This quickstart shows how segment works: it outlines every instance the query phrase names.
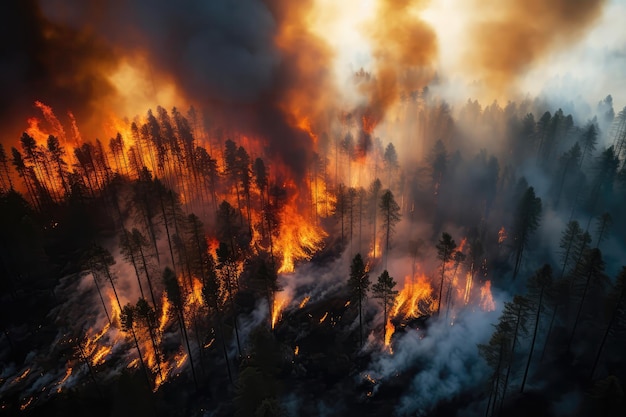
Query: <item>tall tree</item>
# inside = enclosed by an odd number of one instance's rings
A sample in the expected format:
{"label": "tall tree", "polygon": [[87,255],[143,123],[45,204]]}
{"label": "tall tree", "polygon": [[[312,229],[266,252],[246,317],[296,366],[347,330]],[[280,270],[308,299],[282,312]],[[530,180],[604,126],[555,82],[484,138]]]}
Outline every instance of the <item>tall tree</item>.
{"label": "tall tree", "polygon": [[566,229],[562,232],[562,236],[560,242],[560,247],[562,250],[561,255],[563,263],[560,275],[560,279],[563,277],[567,267],[571,267],[572,263],[575,259],[572,257],[579,242],[582,239],[583,231],[579,224],[576,220],[572,220],[567,224]]}
{"label": "tall tree", "polygon": [[382,194],[379,207],[380,209],[380,215],[382,219],[382,223],[381,227],[385,235],[385,268],[386,266],[389,252],[391,245],[391,238],[395,230],[395,227],[401,218],[399,205],[395,201],[393,194],[391,190],[387,190]]}
{"label": "tall tree", "polygon": [[163,281],[167,297],[169,301],[174,308],[180,328],[181,334],[186,345],[193,378],[197,390],[198,388],[198,383],[195,370],[193,358],[193,353],[191,349],[185,323],[184,312],[184,302],[182,293],[176,275],[172,269],[166,267],[163,273]]}
{"label": "tall tree", "polygon": [[520,392],[523,393],[534,351],[544,300],[544,296],[550,288],[552,284],[552,268],[546,263],[542,268],[537,271],[528,281],[529,294],[528,298],[529,302],[529,307],[533,309],[532,313],[535,317],[535,322],[533,328],[533,334],[528,357],[520,389]]}
{"label": "tall tree", "polygon": [[515,213],[513,233],[514,239],[515,264],[513,274],[513,279],[515,279],[520,269],[523,257],[524,251],[528,245],[531,235],[539,226],[542,206],[540,198],[535,196],[534,187],[528,187],[519,202]]}
{"label": "tall tree", "polygon": [[610,313],[609,314],[609,320],[601,341],[600,345],[596,354],[590,375],[590,379],[592,380],[607,340],[610,335],[616,332],[618,329],[623,332],[626,328],[626,266],[623,266],[617,278],[615,283],[607,297],[607,302]]}
{"label": "tall tree", "polygon": [[359,322],[359,334],[360,346],[363,346],[362,302],[366,297],[370,284],[370,280],[362,258],[360,254],[357,254],[352,261],[350,269],[350,276],[348,281],[348,285],[351,296],[351,301],[358,306]]}
{"label": "tall tree", "polygon": [[453,256],[457,246],[455,242],[452,238],[450,234],[443,232],[441,238],[436,245],[438,259],[441,261],[441,277],[440,290],[437,309],[437,314],[439,317],[442,300],[444,283],[446,264],[451,260]]}
{"label": "tall tree", "polygon": [[377,282],[373,285],[372,290],[374,297],[380,300],[380,302],[383,307],[383,341],[386,342],[387,338],[387,325],[388,311],[395,303],[395,298],[399,291],[393,289],[397,284],[389,274],[387,270],[384,270],[378,278]]}
{"label": "tall tree", "polygon": [[136,333],[134,328],[136,311],[134,307],[129,303],[121,310],[121,318],[120,318],[122,329],[125,332],[131,334],[139,357],[140,363],[145,375],[147,384],[151,390],[152,388],[152,384],[151,379],[144,361],[143,355],[141,351]]}

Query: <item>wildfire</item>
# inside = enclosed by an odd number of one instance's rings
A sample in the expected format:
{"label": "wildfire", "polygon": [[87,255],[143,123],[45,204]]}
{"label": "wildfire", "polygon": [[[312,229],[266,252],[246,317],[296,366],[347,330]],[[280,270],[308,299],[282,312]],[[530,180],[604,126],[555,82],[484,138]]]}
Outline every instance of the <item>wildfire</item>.
{"label": "wildfire", "polygon": [[479,306],[485,311],[495,311],[495,302],[494,302],[491,290],[491,283],[488,279],[481,288],[480,293],[481,297]]}
{"label": "wildfire", "polygon": [[30,367],[29,369],[28,367],[25,371],[13,380],[12,384],[15,384],[21,382],[31,371]]}
{"label": "wildfire", "polygon": [[31,396],[26,402],[21,405],[20,406],[20,410],[23,411],[31,404],[34,399],[35,398]]}
{"label": "wildfire", "polygon": [[275,243],[275,249],[276,253],[281,253],[283,257],[278,273],[289,273],[294,271],[296,262],[300,260],[309,260],[315,252],[321,248],[323,240],[326,236],[326,233],[303,216],[298,209],[297,200],[297,193],[294,193],[290,203],[284,206],[278,239]]}
{"label": "wildfire", "polygon": [[465,291],[464,298],[464,304],[468,304],[470,300],[470,296],[473,283],[473,279],[472,274],[471,272],[467,272],[466,277]]}
{"label": "wildfire", "polygon": [[163,333],[164,330],[169,318],[169,314],[170,304],[166,294],[164,292],[162,299],[162,305],[161,314],[159,322],[159,333]]}
{"label": "wildfire", "polygon": [[276,324],[280,318],[282,311],[289,302],[289,297],[285,293],[285,291],[276,293],[273,304],[272,311],[271,324],[271,328],[274,329]]}
{"label": "wildfire", "polygon": [[385,326],[386,330],[384,343],[386,347],[388,347],[391,353],[393,353],[391,349],[391,338],[394,332],[395,332],[395,328],[392,323],[390,319],[388,319]]}
{"label": "wildfire", "polygon": [[324,322],[326,319],[329,313],[330,312],[325,312],[325,313],[321,318],[319,321],[320,324]]}
{"label": "wildfire", "polygon": [[310,299],[310,296],[306,296],[301,302],[299,305],[299,309],[301,309],[307,304]]}
{"label": "wildfire", "polygon": [[299,352],[299,347],[297,344],[294,350],[294,355],[297,356],[298,356]]}
{"label": "wildfire", "polygon": [[58,386],[57,392],[60,393],[62,389],[64,384],[68,379],[72,373],[72,367],[68,367],[65,375],[58,383],[59,387]]}
{"label": "wildfire", "polygon": [[181,352],[175,358],[175,366],[177,369],[181,368],[186,361],[188,357],[187,353]]}
{"label": "wildfire", "polygon": [[415,281],[409,277],[406,277],[404,287],[397,296],[395,305],[392,314],[393,317],[404,317],[402,318],[417,317],[429,314],[435,308],[436,304],[432,294],[433,290],[428,278],[424,274],[420,274]]}
{"label": "wildfire", "polygon": [[498,234],[498,244],[502,244],[507,238],[508,236],[504,226],[502,226],[499,231]]}

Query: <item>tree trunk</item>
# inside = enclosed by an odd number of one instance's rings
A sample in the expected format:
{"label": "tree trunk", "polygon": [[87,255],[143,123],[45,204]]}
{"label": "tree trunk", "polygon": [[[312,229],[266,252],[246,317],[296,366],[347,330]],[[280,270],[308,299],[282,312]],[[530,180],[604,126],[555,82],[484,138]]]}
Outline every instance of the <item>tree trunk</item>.
{"label": "tree trunk", "polygon": [[520,390],[520,393],[523,393],[530,366],[535,345],[538,328],[540,317],[542,304],[542,300],[544,289],[543,285],[540,294],[538,306],[532,340],[529,355],[525,369],[523,378]]}

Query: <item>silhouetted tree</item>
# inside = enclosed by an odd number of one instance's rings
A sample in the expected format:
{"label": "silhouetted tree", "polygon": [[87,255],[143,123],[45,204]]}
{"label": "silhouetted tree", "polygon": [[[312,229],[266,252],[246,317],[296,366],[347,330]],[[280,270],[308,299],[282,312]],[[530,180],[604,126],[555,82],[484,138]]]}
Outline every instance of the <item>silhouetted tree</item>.
{"label": "silhouetted tree", "polygon": [[192,374],[196,388],[197,390],[198,386],[193,358],[193,353],[191,349],[184,319],[184,304],[183,295],[179,286],[177,277],[172,269],[166,267],[163,273],[163,282],[168,300],[174,308],[180,328],[181,334],[186,345],[188,355],[190,362]]}
{"label": "silhouetted tree", "polygon": [[513,231],[515,258],[515,264],[513,274],[513,279],[515,279],[519,271],[522,262],[524,251],[528,245],[531,235],[539,226],[542,206],[540,198],[535,196],[534,187],[528,187],[519,202],[515,214]]}
{"label": "silhouetted tree", "polygon": [[438,259],[441,261],[441,279],[439,296],[437,310],[438,317],[440,313],[441,304],[442,300],[444,283],[445,273],[446,264],[451,260],[454,254],[455,250],[457,246],[455,242],[452,238],[450,234],[443,232],[441,238],[436,245]]}
{"label": "silhouetted tree", "polygon": [[528,357],[520,389],[520,392],[523,393],[534,351],[543,305],[545,293],[549,290],[552,284],[552,268],[546,263],[542,268],[537,271],[528,281],[529,294],[528,299],[530,308],[533,309],[532,313],[535,317],[535,321],[533,329],[533,334]]}
{"label": "silhouetted tree", "polygon": [[350,269],[350,276],[348,281],[348,285],[351,296],[351,301],[357,305],[359,317],[359,334],[360,346],[363,346],[362,314],[362,301],[366,298],[370,283],[369,276],[366,271],[364,262],[360,254],[357,254],[352,261]]}
{"label": "silhouetted tree", "polygon": [[381,304],[383,307],[383,341],[387,341],[387,325],[388,309],[393,307],[395,303],[395,298],[399,291],[393,289],[397,284],[389,274],[387,270],[384,270],[378,278],[377,282],[372,286],[373,297],[379,299]]}
{"label": "silhouetted tree", "polygon": [[131,334],[138,354],[140,363],[145,375],[147,384],[151,390],[152,388],[152,384],[151,379],[144,361],[142,353],[139,345],[137,336],[135,332],[134,326],[135,320],[135,310],[133,306],[129,303],[121,309],[121,315],[120,319],[122,328],[123,331]]}
{"label": "silhouetted tree", "polygon": [[391,245],[391,237],[395,230],[395,226],[399,222],[401,218],[399,205],[395,201],[393,194],[391,190],[387,190],[382,194],[379,207],[380,209],[380,214],[382,221],[381,227],[385,235],[385,268],[387,261],[389,252]]}

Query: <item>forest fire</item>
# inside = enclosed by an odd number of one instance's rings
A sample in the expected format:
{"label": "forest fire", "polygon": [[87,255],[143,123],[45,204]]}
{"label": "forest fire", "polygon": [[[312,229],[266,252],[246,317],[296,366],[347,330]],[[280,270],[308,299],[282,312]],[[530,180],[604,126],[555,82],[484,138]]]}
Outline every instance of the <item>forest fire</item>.
{"label": "forest fire", "polygon": [[433,289],[426,275],[421,274],[413,278],[409,276],[405,278],[404,286],[397,296],[395,302],[391,315],[394,317],[405,319],[418,317],[428,315],[436,308],[436,301],[433,297]]}
{"label": "forest fire", "polygon": [[[554,352],[567,352],[577,366],[567,370],[576,396],[589,387],[595,394],[579,401],[590,410],[596,403],[622,404],[612,388],[623,386],[619,349],[624,339],[617,329],[626,301],[621,265],[623,218],[619,210],[626,200],[626,110],[614,111],[623,94],[597,101],[598,82],[569,104],[553,99],[554,88],[534,86],[536,76],[560,47],[573,47],[593,24],[624,13],[607,13],[599,0],[577,5],[517,0],[486,17],[459,2],[393,1],[251,1],[240,7],[223,7],[223,2],[105,2],[96,7],[74,7],[61,0],[52,6],[38,1],[7,9],[28,39],[8,44],[0,146],[0,304],[4,320],[0,356],[0,408],[12,415],[23,411],[39,415],[77,408],[79,415],[114,416],[128,403],[136,414],[183,415],[441,415],[486,407],[486,417],[509,413],[519,391],[531,415],[536,403],[523,389],[547,386],[537,365],[554,366]],[[585,46],[599,39],[624,39],[598,31],[585,40]],[[596,320],[592,306],[602,303],[611,317]],[[468,71],[472,86],[455,85],[459,73]],[[543,405],[557,402],[546,393],[534,393]],[[548,92],[536,98],[518,93],[530,89]],[[539,9],[544,25],[527,25]],[[554,236],[554,226],[568,224],[560,240]],[[464,96],[488,97],[487,105]],[[471,45],[453,40],[461,32]],[[560,295],[561,283],[571,290]]]}

